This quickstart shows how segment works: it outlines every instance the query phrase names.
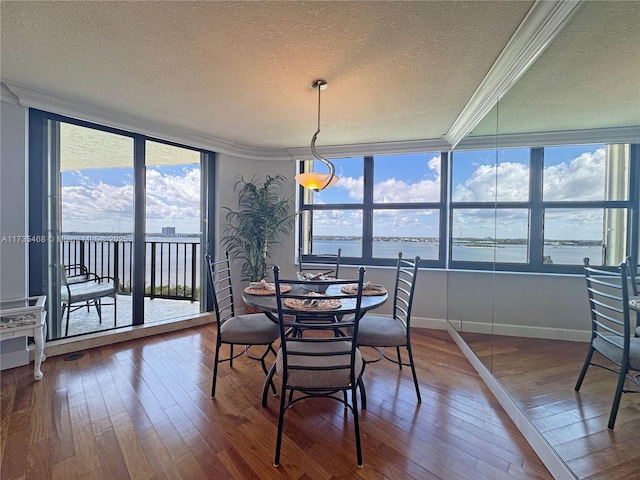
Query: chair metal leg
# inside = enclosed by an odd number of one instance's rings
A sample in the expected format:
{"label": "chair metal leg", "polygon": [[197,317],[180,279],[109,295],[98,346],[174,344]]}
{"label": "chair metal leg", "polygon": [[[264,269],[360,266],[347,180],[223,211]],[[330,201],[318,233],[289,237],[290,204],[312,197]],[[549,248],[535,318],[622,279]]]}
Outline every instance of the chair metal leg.
{"label": "chair metal leg", "polygon": [[576,384],[574,388],[576,392],[580,389],[585,376],[592,359],[593,354],[595,349],[590,344],[586,358]]}
{"label": "chair metal leg", "polygon": [[267,375],[263,388],[262,397],[262,407],[267,407],[267,398],[268,386],[271,385],[274,392],[274,396],[276,395],[275,386],[272,380],[276,370],[275,362],[271,369]]}
{"label": "chair metal leg", "polygon": [[213,376],[212,381],[212,385],[211,398],[215,397],[217,379],[217,375],[219,362],[219,355],[221,344],[220,338],[217,338],[216,343],[216,347],[214,357]]}
{"label": "chair metal leg", "polygon": [[421,395],[415,367],[411,346],[410,341],[406,347],[408,352],[409,362],[414,382],[417,398],[418,403],[421,403]]}
{"label": "chair metal leg", "polygon": [[366,410],[366,392],[364,384],[361,376],[358,381],[358,386],[360,390],[361,402],[362,406],[362,410]]}
{"label": "chair metal leg", "polygon": [[[68,336],[69,325],[70,319],[70,311],[71,307],[72,306],[68,305],[66,307],[66,322],[65,337]],[[64,308],[63,310],[63,315],[64,313]]]}
{"label": "chair metal leg", "polygon": [[357,464],[360,469],[363,465],[363,461],[362,454],[360,433],[359,422],[359,417],[357,397],[357,391],[356,393],[357,386],[361,381],[361,376],[357,383],[352,386],[352,404],[355,438],[356,446]]}
{"label": "chair metal leg", "polygon": [[397,356],[399,369],[402,370],[403,363],[402,362],[400,348],[401,347],[397,346],[396,349]]}
{"label": "chair metal leg", "polygon": [[285,409],[285,403],[286,391],[285,380],[284,378],[281,390],[280,406],[279,410],[278,423],[276,444],[276,448],[274,460],[274,466],[278,467],[280,464],[280,454],[282,442],[283,424]]}
{"label": "chair metal leg", "polygon": [[626,376],[628,370],[623,366],[621,366],[616,389],[608,423],[608,429],[613,430],[615,423],[620,402],[624,387]]}
{"label": "chair metal leg", "polygon": [[[269,376],[269,372],[266,366],[265,359],[268,354],[271,350],[275,355],[276,353],[273,349],[272,345],[270,344],[265,350],[262,356],[259,358],[261,365],[266,377],[267,377]],[[274,397],[276,394],[276,390],[275,386],[271,380],[270,382]]]}
{"label": "chair metal leg", "polygon": [[93,300],[97,313],[98,313],[99,321],[100,325],[102,323],[101,310],[101,299],[95,299]]}

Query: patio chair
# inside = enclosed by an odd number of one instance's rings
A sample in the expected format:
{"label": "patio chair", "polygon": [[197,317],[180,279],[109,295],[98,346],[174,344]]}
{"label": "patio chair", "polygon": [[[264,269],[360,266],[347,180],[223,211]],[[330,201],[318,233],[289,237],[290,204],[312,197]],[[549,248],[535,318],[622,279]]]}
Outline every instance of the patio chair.
{"label": "patio chair", "polygon": [[[398,365],[401,370],[403,366],[410,366],[418,402],[421,403],[421,396],[411,346],[411,331],[410,326],[412,305],[415,289],[415,284],[420,257],[410,260],[403,259],[400,251],[397,262],[393,306],[393,314],[392,318],[366,313],[360,323],[360,330],[357,343],[361,347],[370,347],[378,351],[379,356],[372,360],[365,360],[365,366],[370,363],[378,362],[384,358]],[[387,347],[396,349],[396,359],[386,355],[385,351]],[[402,360],[400,347],[404,347],[407,351],[408,357],[408,363]],[[366,397],[362,396],[363,409],[366,409]]]}
{"label": "patio chair", "polygon": [[[114,278],[106,276],[101,277],[95,273],[89,271],[87,267],[81,264],[73,264],[71,265],[63,265],[61,272],[61,301],[62,315],[64,318],[66,313],[66,321],[65,336],[68,336],[70,317],[70,313],[85,307],[89,312],[91,304],[95,306],[100,323],[102,323],[102,307],[105,305],[114,305],[114,328],[117,324],[117,286]],[[103,303],[103,298],[113,298],[113,303]]]}
{"label": "patio chair", "polygon": [[[358,324],[362,315],[361,309],[364,267],[360,267],[357,280],[331,280],[326,295],[312,296],[300,292],[303,281],[281,279],[279,268],[275,265],[273,272],[275,282],[281,347],[278,352],[276,362],[267,379],[276,373],[281,379],[280,402],[274,465],[279,467],[285,411],[300,401],[313,398],[329,398],[340,402],[353,413],[357,461],[358,466],[363,466],[362,458],[357,395],[356,388],[364,389],[361,379],[363,367],[362,357],[357,347]],[[334,335],[334,321],[299,324],[297,313],[304,309],[308,314],[319,313],[324,319],[326,313],[338,309],[353,316],[350,320],[342,322],[344,336]],[[340,293],[341,287],[357,285],[356,293]],[[289,335],[291,329],[303,329],[306,334],[301,337]],[[266,406],[267,383],[263,389],[263,406]],[[305,409],[301,406],[296,408],[297,415],[304,415]]]}
{"label": "patio chair", "polygon": [[[225,258],[214,262],[209,254],[205,255],[208,271],[209,285],[212,296],[216,320],[216,336],[211,397],[215,397],[217,380],[218,364],[229,361],[229,366],[233,368],[233,360],[244,354],[250,359],[259,361],[266,376],[268,371],[265,363],[265,359],[269,352],[276,354],[271,344],[279,338],[279,326],[263,313],[256,313],[240,315],[235,314],[229,253],[225,251]],[[249,352],[250,347],[255,345],[267,347],[259,357],[252,356]],[[221,359],[220,350],[223,344],[229,345],[229,356]],[[244,348],[239,352],[234,354],[234,345],[240,345]],[[272,388],[275,395],[275,387],[272,383]]]}
{"label": "patio chair", "polygon": [[[590,365],[599,367],[617,374],[618,378],[607,427],[613,431],[622,393],[640,393],[640,389],[629,390],[624,387],[627,380],[640,387],[640,383],[635,377],[628,375],[630,371],[640,371],[640,339],[631,335],[629,300],[629,278],[626,263],[622,263],[616,271],[607,270],[589,266],[589,258],[584,258],[584,267],[591,318],[591,339],[586,358],[575,387],[575,391],[579,391]],[[595,351],[606,359],[604,364],[595,363],[593,358]]]}

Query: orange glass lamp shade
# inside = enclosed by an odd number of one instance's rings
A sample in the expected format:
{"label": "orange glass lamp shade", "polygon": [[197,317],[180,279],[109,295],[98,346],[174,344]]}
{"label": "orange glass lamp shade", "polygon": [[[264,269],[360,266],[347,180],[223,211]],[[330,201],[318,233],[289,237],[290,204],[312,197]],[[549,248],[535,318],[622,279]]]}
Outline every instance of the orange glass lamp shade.
{"label": "orange glass lamp shade", "polygon": [[311,190],[318,191],[334,185],[339,179],[339,177],[331,174],[315,172],[308,172],[304,173],[301,173],[295,176],[295,180],[303,187]]}

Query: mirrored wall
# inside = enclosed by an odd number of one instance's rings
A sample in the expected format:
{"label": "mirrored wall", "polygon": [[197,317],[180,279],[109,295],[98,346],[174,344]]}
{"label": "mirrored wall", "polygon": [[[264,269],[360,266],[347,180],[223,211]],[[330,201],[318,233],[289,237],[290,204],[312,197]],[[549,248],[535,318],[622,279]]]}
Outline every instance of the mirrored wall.
{"label": "mirrored wall", "polygon": [[[494,144],[484,149],[484,156],[463,149],[453,152],[452,175],[454,197],[451,220],[455,238],[451,248],[454,261],[457,248],[464,259],[481,257],[492,266],[483,272],[454,270],[448,276],[448,318],[461,337],[576,477],[618,478],[637,471],[640,455],[632,444],[640,425],[640,395],[623,395],[615,431],[606,429],[616,378],[609,371],[590,371],[579,394],[573,389],[588,348],[590,321],[584,277],[576,268],[572,274],[554,266],[572,265],[578,267],[585,256],[598,265],[617,265],[628,253],[626,241],[632,229],[637,229],[637,201],[628,187],[640,183],[637,146],[640,140],[640,2],[583,1],[565,26],[523,76],[506,93],[467,139],[494,138]],[[536,272],[505,268],[506,264],[534,261],[544,265]]]}

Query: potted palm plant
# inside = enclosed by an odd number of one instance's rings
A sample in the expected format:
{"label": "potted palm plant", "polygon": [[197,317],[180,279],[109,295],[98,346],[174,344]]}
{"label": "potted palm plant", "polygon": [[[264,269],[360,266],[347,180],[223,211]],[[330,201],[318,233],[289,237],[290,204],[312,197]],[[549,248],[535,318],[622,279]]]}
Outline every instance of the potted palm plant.
{"label": "potted palm plant", "polygon": [[226,224],[223,230],[222,239],[222,245],[228,250],[231,257],[242,261],[241,276],[244,281],[259,282],[268,276],[270,249],[272,245],[278,243],[281,236],[291,232],[295,215],[292,211],[293,200],[281,196],[281,190],[287,180],[283,175],[271,176],[267,175],[264,181],[253,178],[247,182],[241,175],[233,188],[239,193],[237,210],[226,207]]}

